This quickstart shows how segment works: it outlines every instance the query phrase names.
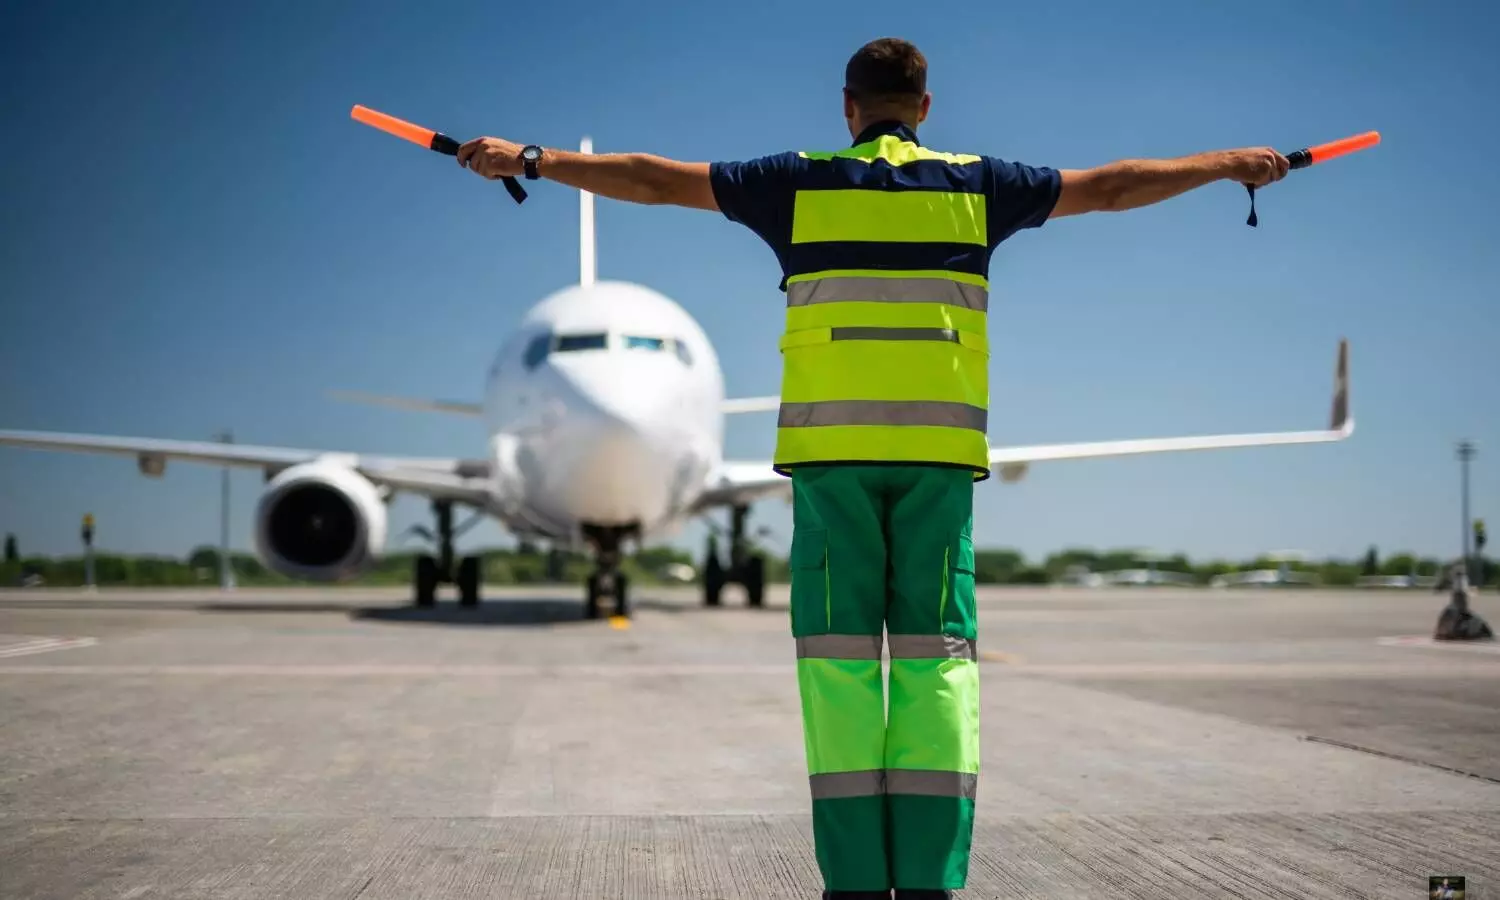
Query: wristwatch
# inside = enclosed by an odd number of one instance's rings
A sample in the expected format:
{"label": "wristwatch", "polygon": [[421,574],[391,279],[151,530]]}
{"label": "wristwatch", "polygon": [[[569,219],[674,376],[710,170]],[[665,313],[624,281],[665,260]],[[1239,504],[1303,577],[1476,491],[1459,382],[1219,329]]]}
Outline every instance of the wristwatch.
{"label": "wristwatch", "polygon": [[522,149],[521,154],[525,178],[529,180],[535,180],[539,178],[537,166],[543,155],[543,148],[536,145],[527,145]]}

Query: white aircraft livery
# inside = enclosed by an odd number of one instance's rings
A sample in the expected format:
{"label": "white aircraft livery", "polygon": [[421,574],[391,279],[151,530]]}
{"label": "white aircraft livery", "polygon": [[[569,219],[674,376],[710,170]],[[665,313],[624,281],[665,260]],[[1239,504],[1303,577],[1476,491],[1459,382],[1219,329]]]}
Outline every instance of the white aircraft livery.
{"label": "white aircraft livery", "polygon": [[[438,555],[418,557],[414,575],[416,604],[432,605],[440,584],[455,584],[463,606],[480,602],[479,558],[453,559],[453,508],[458,504],[495,519],[515,537],[544,540],[559,548],[587,549],[597,565],[588,582],[584,615],[597,618],[607,597],[617,615],[628,615],[627,582],[619,570],[623,546],[673,533],[687,521],[721,507],[731,510],[730,558],[725,566],[711,542],[704,572],[704,603],[717,606],[725,584],[740,584],[752,606],[764,602],[764,558],[744,550],[748,505],[762,497],[791,495],[790,480],[773,472],[770,461],[734,461],[723,458],[724,415],[776,410],[778,397],[726,399],[720,366],[711,342],[693,317],[672,300],[642,285],[596,280],[592,194],[580,192],[580,281],[543,299],[527,312],[488,370],[482,403],[462,403],[351,395],[357,399],[420,410],[479,417],[489,439],[479,458],[419,458],[145,438],[0,430],[0,446],[136,456],[141,473],[159,477],[169,459],[259,469],[267,478],[254,514],[255,551],[267,567],[291,578],[319,582],[347,580],[361,573],[386,550],[388,502],[397,491],[424,496],[434,504]],[[1339,342],[1332,418],[1328,429],[993,448],[989,457],[1000,482],[1018,482],[1035,462],[1149,453],[1340,441],[1351,435],[1347,341]]]}

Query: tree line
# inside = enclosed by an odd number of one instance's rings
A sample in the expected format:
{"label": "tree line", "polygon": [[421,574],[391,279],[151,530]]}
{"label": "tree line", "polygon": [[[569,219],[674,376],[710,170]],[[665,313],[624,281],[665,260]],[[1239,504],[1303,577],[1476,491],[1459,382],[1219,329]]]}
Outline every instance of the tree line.
{"label": "tree line", "polygon": [[[1038,585],[1064,582],[1079,572],[1097,573],[1153,567],[1159,571],[1185,574],[1205,585],[1218,574],[1278,568],[1284,563],[1271,557],[1193,561],[1183,554],[1144,562],[1137,551],[1070,548],[1034,560],[1013,549],[996,548],[975,550],[975,579],[980,584]],[[183,558],[157,555],[127,555],[98,552],[94,558],[95,583],[101,586],[213,586],[219,582],[219,549],[200,546]],[[582,582],[593,566],[583,554],[562,553],[553,558],[534,546],[523,544],[515,548],[480,550],[485,584],[512,585]],[[1366,576],[1435,576],[1454,560],[1418,556],[1403,552],[1384,556],[1373,546],[1361,557],[1286,562],[1288,569],[1309,573],[1325,586],[1353,586]],[[21,555],[14,535],[6,538],[4,560],[0,565],[0,587],[30,583],[67,587],[85,584],[85,561],[81,555],[51,557]],[[692,555],[673,546],[649,547],[627,557],[621,568],[638,583],[661,583],[679,580],[680,566],[700,567]],[[417,550],[388,553],[352,584],[374,586],[399,586],[410,582]],[[255,556],[243,553],[230,554],[235,583],[245,586],[288,586],[300,583],[268,570]],[[785,583],[790,579],[785,557],[767,553],[767,577],[770,582]],[[1500,566],[1492,560],[1484,560],[1482,582],[1500,587]]]}

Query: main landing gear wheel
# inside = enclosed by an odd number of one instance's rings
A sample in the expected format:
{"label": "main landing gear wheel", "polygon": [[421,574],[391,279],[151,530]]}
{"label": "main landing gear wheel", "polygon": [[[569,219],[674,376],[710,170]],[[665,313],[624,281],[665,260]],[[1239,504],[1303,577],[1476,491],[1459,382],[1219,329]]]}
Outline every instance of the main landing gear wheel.
{"label": "main landing gear wheel", "polygon": [[452,503],[448,501],[435,501],[433,507],[437,522],[436,535],[430,535],[438,546],[438,556],[422,555],[417,557],[414,564],[413,599],[417,607],[435,607],[437,590],[440,584],[454,584],[458,589],[460,606],[475,608],[480,602],[482,575],[482,560],[475,556],[464,557],[454,565]]}
{"label": "main landing gear wheel", "polygon": [[478,557],[469,556],[463,558],[460,563],[457,582],[460,606],[476,607],[480,602],[481,561]]}
{"label": "main landing gear wheel", "polygon": [[730,563],[727,568],[720,563],[716,536],[709,535],[704,572],[704,606],[717,607],[722,605],[721,593],[724,587],[731,584],[739,584],[746,590],[748,607],[757,608],[764,607],[765,573],[765,558],[762,554],[750,552],[745,536],[745,522],[749,507],[737,506],[731,510]]}

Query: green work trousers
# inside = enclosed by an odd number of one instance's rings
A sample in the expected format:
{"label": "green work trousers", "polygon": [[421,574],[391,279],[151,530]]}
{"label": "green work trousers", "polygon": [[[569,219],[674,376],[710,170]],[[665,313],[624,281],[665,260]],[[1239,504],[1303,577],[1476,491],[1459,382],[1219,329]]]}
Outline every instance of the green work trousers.
{"label": "green work trousers", "polygon": [[[816,854],[827,890],[937,889],[966,886],[979,764],[979,705],[972,530],[973,474],[962,469],[911,465],[832,465],[793,468],[794,528],[791,552],[791,627],[795,638]],[[890,664],[888,713],[882,666],[883,630],[888,636]]]}

